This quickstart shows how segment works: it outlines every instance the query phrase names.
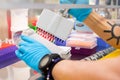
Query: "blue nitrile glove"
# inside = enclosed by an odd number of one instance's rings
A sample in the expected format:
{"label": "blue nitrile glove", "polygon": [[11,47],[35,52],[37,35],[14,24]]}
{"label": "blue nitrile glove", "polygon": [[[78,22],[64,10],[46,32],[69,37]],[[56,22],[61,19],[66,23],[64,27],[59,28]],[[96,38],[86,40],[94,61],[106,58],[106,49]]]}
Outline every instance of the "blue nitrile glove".
{"label": "blue nitrile glove", "polygon": [[[70,9],[69,8],[68,13],[75,17],[78,21],[83,22],[89,15],[92,11],[92,9],[90,8],[73,8],[75,9]],[[60,0],[60,3],[63,4],[89,4],[89,0]]]}
{"label": "blue nitrile glove", "polygon": [[26,36],[23,36],[22,34],[21,39],[24,41],[20,42],[18,50],[16,51],[16,55],[22,60],[29,66],[33,69],[37,71],[37,72],[41,72],[38,67],[39,66],[39,62],[42,58],[44,55],[52,53],[45,47],[45,46],[37,41],[30,38]]}

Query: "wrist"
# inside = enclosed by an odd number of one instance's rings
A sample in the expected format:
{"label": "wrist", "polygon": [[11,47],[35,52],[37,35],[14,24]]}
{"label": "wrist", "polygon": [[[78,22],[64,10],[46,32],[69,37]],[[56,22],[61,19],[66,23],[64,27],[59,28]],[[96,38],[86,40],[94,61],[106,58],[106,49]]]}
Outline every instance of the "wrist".
{"label": "wrist", "polygon": [[95,12],[94,11],[92,12],[91,13],[84,21],[84,22],[88,27],[89,25],[89,29],[90,28],[105,41],[112,46],[116,48],[120,48],[120,43],[119,39],[120,35],[118,31],[120,29],[118,25],[111,21],[106,19]]}
{"label": "wrist", "polygon": [[62,60],[62,58],[57,54],[49,54],[45,55],[40,61],[39,64],[39,68],[44,76],[47,80],[53,80],[52,73],[52,71],[54,67],[58,62]]}

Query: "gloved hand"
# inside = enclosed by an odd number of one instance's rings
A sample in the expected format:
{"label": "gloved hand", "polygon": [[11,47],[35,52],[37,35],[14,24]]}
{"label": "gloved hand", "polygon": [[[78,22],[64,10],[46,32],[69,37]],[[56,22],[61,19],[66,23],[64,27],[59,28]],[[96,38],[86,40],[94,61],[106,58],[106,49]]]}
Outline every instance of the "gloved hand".
{"label": "gloved hand", "polygon": [[37,71],[37,72],[41,72],[38,67],[39,66],[39,62],[42,58],[44,55],[52,53],[46,48],[46,47],[37,41],[34,40],[26,36],[23,36],[22,34],[21,39],[24,40],[20,42],[18,50],[15,52],[18,57],[22,60],[29,66],[33,69]]}
{"label": "gloved hand", "polygon": [[[68,13],[75,17],[78,21],[83,22],[89,15],[92,11],[92,9],[90,8],[75,8],[73,9],[69,9]],[[89,4],[89,0],[60,0],[60,3],[63,4]]]}

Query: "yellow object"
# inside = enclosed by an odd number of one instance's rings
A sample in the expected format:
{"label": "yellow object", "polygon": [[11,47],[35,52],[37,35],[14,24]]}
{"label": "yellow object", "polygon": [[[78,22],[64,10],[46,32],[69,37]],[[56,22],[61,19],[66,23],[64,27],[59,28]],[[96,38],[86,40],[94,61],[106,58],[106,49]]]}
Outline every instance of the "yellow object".
{"label": "yellow object", "polygon": [[118,49],[112,52],[106,56],[100,59],[101,60],[109,58],[113,58],[119,56],[120,56],[120,49]]}

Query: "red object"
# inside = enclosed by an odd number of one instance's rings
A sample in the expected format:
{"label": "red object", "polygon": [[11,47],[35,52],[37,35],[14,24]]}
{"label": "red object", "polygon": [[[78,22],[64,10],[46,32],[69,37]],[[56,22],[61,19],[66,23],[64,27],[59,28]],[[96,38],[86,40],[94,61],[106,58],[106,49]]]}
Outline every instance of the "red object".
{"label": "red object", "polygon": [[36,26],[37,20],[33,20],[35,21],[32,21],[32,26]]}
{"label": "red object", "polygon": [[0,48],[1,49],[14,45],[14,44],[2,43],[1,47]]}
{"label": "red object", "polygon": [[33,71],[33,74],[37,74],[38,72],[37,71]]}
{"label": "red object", "polygon": [[12,35],[11,32],[11,15],[9,9],[7,12],[7,16],[8,28],[8,36],[10,39]]}

